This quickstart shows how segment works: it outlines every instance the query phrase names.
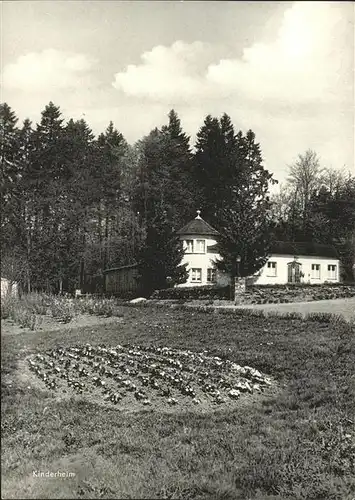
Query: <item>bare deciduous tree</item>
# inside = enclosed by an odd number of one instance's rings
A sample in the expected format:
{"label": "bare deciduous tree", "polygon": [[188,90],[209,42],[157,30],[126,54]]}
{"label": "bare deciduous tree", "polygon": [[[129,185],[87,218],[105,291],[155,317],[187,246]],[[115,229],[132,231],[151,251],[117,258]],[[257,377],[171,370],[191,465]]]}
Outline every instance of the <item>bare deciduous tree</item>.
{"label": "bare deciduous tree", "polygon": [[304,214],[306,212],[310,201],[311,194],[321,186],[321,179],[324,169],[321,168],[319,159],[316,153],[312,150],[308,149],[303,155],[299,154],[298,158],[294,165],[290,165],[290,172],[287,180],[289,185],[296,194],[297,192],[297,198],[303,212]]}

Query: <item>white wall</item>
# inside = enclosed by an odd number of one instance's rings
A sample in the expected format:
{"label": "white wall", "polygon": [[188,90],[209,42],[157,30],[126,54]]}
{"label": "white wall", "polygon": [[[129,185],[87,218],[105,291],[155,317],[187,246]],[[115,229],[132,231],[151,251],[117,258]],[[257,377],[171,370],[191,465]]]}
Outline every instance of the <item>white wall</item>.
{"label": "white wall", "polygon": [[11,287],[10,281],[4,278],[1,278],[1,298],[4,298],[7,294],[11,293],[12,296],[16,297],[18,294],[18,287],[17,283],[13,283]]}
{"label": "white wall", "polygon": [[[328,282],[340,282],[340,274],[339,270],[340,264],[339,259],[321,257],[307,256],[300,256],[296,259],[301,265],[301,270],[304,275],[301,279],[301,282],[314,284]],[[202,280],[200,283],[196,282],[192,282],[190,274],[187,282],[178,286],[192,286],[207,285],[212,283],[207,282],[207,269],[215,267],[213,261],[221,257],[216,253],[207,253],[207,247],[216,244],[216,240],[209,238],[204,238],[198,235],[181,237],[182,240],[190,239],[194,240],[195,247],[197,239],[205,239],[205,253],[185,253],[182,262],[183,264],[188,263],[187,270],[194,268],[198,268],[202,269]],[[269,271],[266,263],[260,271],[256,273],[257,277],[254,284],[285,284],[288,280],[288,264],[294,260],[294,255],[272,255],[267,262],[276,262],[276,276],[272,276]],[[226,285],[230,282],[226,274],[217,271],[217,283],[220,285]],[[316,278],[312,276],[312,264],[320,264],[320,277]],[[335,279],[329,276],[327,265],[336,265]]]}
{"label": "white wall", "polygon": [[[216,267],[212,262],[221,257],[218,253],[207,253],[207,247],[215,245],[217,241],[209,237],[205,237],[197,235],[180,236],[181,241],[190,240],[194,240],[194,253],[185,253],[181,264],[187,263],[187,270],[189,271],[193,268],[198,268],[202,270],[202,278],[201,282],[196,282],[191,280],[191,273],[189,273],[189,277],[187,282],[176,286],[190,286],[209,285],[213,283],[207,281],[207,269]],[[312,256],[298,256],[297,260],[301,265],[300,270],[305,275],[301,278],[301,282],[313,284],[328,282],[340,282],[340,262],[338,259]],[[276,274],[274,277],[268,268],[266,263],[256,275],[255,284],[284,284],[288,282],[288,264],[294,260],[294,255],[271,255],[267,262],[276,262]],[[217,284],[226,286],[229,282],[228,275],[217,271]],[[196,240],[205,239],[205,253],[196,253]],[[320,264],[320,278],[314,277],[312,271],[312,264]],[[336,265],[335,278],[331,277],[327,270],[328,265]]]}
{"label": "white wall", "polygon": [[[189,235],[187,236],[183,236],[180,238],[182,241],[189,240],[194,240],[194,251],[196,251],[196,240],[205,240],[205,253],[185,253],[185,254],[182,260],[182,264],[188,263],[187,270],[189,271],[193,268],[200,268],[202,271],[202,281],[199,283],[191,281],[191,275],[189,272],[189,277],[187,282],[183,284],[177,285],[181,287],[188,286],[211,285],[212,283],[207,281],[207,269],[216,267],[213,263],[214,260],[219,257],[219,253],[211,253],[207,252],[207,247],[217,244],[215,240],[210,237],[204,237],[200,235]],[[217,278],[220,283],[222,278],[221,273],[217,273]]]}
{"label": "white wall", "polygon": [[[339,282],[339,259],[321,257],[305,256],[297,256],[297,262],[301,263],[301,270],[304,275],[301,279],[301,282],[314,284],[328,282]],[[294,255],[272,255],[268,261],[272,262],[276,262],[276,276],[271,276],[266,263],[259,272],[260,275],[255,282],[255,284],[282,284],[287,283],[288,277],[288,268],[287,264],[294,260]],[[320,264],[320,278],[312,278],[312,270],[311,268],[312,264]],[[336,269],[335,278],[329,278],[327,267],[329,265],[335,265]]]}

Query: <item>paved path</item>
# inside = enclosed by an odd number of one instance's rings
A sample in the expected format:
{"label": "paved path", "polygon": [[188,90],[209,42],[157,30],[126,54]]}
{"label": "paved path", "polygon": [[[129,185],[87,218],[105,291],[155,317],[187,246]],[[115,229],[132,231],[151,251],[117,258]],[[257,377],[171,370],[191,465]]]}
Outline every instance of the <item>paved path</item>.
{"label": "paved path", "polygon": [[304,315],[311,312],[327,312],[342,315],[348,320],[355,320],[355,296],[354,298],[325,300],[317,301],[281,304],[257,304],[237,306],[231,305],[219,306],[222,307],[251,308],[256,309],[262,309],[266,311],[279,311],[280,313],[293,312],[301,313]]}

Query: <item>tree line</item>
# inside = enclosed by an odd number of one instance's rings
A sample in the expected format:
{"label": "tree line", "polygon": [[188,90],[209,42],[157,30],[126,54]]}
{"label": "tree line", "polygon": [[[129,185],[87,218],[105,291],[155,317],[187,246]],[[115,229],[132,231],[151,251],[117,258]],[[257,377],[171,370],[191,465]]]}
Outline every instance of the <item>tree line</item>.
{"label": "tree line", "polygon": [[342,264],[342,278],[347,281],[355,281],[355,176],[345,169],[324,168],[316,152],[308,149],[304,154],[300,154],[296,162],[289,167],[289,174],[285,184],[281,186],[278,194],[273,197],[273,214],[275,225],[273,236],[276,240],[287,241],[302,241],[333,245],[336,249]]}
{"label": "tree line", "polygon": [[324,174],[319,166],[312,171],[311,182],[303,173],[301,164],[316,165],[318,160],[313,152],[307,152],[291,170],[289,182],[277,198],[270,198],[270,186],[277,182],[269,171],[264,168],[261,148],[252,131],[236,132],[228,114],[218,118],[208,115],[200,129],[193,150],[176,112],[171,109],[166,125],[153,130],[134,145],[130,145],[110,121],[106,131],[95,137],[85,120],[64,120],[59,107],[50,102],[42,112],[40,122],[34,125],[27,119],[20,125],[14,111],[5,103],[0,105],[0,136],[2,213],[1,224],[2,246],[2,276],[20,283],[23,290],[71,291],[84,287],[95,276],[104,293],[103,270],[137,262],[142,286],[146,292],[184,282],[187,276],[186,268],[180,264],[183,252],[176,230],[193,218],[197,208],[202,210],[204,218],[220,232],[220,252],[224,260],[218,264],[235,276],[237,254],[241,257],[240,270],[245,277],[258,270],[266,261],[273,239],[309,240],[337,244],[350,268],[354,243],[354,177],[336,177],[336,172],[329,172],[328,184],[324,182]]}

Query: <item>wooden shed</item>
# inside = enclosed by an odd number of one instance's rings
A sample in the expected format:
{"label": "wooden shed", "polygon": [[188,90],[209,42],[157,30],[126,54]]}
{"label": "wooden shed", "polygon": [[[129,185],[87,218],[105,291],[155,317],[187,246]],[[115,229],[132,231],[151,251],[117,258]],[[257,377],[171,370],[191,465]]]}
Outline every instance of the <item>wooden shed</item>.
{"label": "wooden shed", "polygon": [[141,290],[138,279],[138,267],[137,262],[133,264],[104,270],[105,288],[105,293],[121,297],[128,297],[137,296],[140,294]]}

